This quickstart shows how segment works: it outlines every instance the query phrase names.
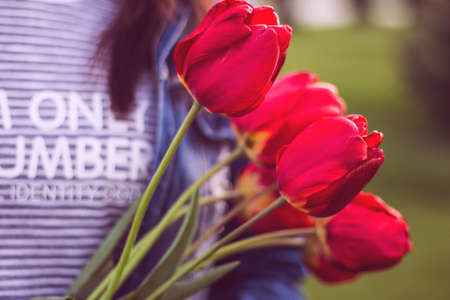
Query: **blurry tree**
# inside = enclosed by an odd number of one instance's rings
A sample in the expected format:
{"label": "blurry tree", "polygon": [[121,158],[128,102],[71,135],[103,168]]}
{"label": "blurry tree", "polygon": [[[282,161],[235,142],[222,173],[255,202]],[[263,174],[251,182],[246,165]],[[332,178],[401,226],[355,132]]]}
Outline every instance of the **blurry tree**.
{"label": "blurry tree", "polygon": [[359,19],[359,22],[364,24],[368,23],[370,9],[370,5],[371,1],[369,0],[352,0],[356,12]]}
{"label": "blurry tree", "polygon": [[422,5],[425,0],[408,0],[408,4],[410,5],[415,18],[418,19],[422,10]]}
{"label": "blurry tree", "polygon": [[413,32],[413,38],[408,47],[406,56],[408,61],[407,66],[409,80],[413,88],[417,93],[419,97],[430,110],[433,114],[432,118],[436,121],[438,126],[450,135],[450,0],[427,0],[421,2],[415,29]]}

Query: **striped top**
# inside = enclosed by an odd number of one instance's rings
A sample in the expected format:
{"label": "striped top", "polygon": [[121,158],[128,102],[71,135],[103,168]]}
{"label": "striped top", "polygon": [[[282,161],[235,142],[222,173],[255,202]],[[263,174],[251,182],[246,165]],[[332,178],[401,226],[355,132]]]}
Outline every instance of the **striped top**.
{"label": "striped top", "polygon": [[62,295],[100,243],[116,219],[123,213],[126,206],[142,192],[151,174],[156,123],[154,102],[150,101],[151,90],[149,78],[144,78],[137,92],[137,108],[126,120],[116,120],[110,110],[103,71],[92,66],[91,60],[99,33],[104,29],[116,8],[113,0],[0,0],[0,299],[26,299],[37,296]]}

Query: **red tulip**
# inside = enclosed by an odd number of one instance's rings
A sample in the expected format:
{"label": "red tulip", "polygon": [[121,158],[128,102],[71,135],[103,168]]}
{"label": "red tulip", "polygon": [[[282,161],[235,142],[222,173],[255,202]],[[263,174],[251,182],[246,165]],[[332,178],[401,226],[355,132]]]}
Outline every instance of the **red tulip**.
{"label": "red tulip", "polygon": [[277,151],[284,145],[288,144],[308,125],[322,117],[342,116],[345,109],[345,104],[338,95],[336,89],[333,85],[320,82],[315,75],[307,72],[300,72],[288,75],[277,81],[267,94],[262,104],[254,111],[244,116],[231,119],[232,128],[235,132],[240,143],[246,150],[247,154],[253,161],[269,166],[275,165]]}
{"label": "red tulip", "polygon": [[293,205],[311,216],[322,217],[333,215],[346,206],[362,189],[373,177],[384,160],[383,152],[378,147],[384,136],[377,131],[367,134],[367,122],[364,117],[357,115],[352,115],[347,117],[324,118],[315,122],[302,131],[290,144],[279,150],[277,164],[277,175],[279,188],[282,195]]}
{"label": "red tulip", "polygon": [[320,240],[314,237],[309,237],[308,239],[307,246],[303,250],[302,255],[303,261],[309,270],[318,278],[324,282],[329,283],[340,283],[351,280],[357,277],[358,273],[347,270],[341,265],[333,259],[326,245],[321,242]]}
{"label": "red tulip", "polygon": [[[268,215],[259,221],[252,227],[252,231],[260,233],[286,229],[309,227],[315,226],[311,218],[297,209],[286,203],[273,211]],[[241,173],[236,183],[236,189],[242,191],[247,199],[255,195],[266,188],[276,183],[275,170],[263,168],[253,164],[248,164]],[[237,218],[238,222],[243,223],[260,212],[279,197],[279,192],[275,189],[255,199],[246,205],[244,209]]]}
{"label": "red tulip", "polygon": [[315,244],[304,252],[305,261],[310,269],[322,280],[330,282],[339,282],[353,278],[362,272],[386,269],[397,264],[412,247],[409,236],[408,225],[399,212],[390,207],[374,194],[360,193],[348,206],[327,221],[325,225],[325,244],[321,251]]}
{"label": "red tulip", "polygon": [[174,61],[178,75],[194,96],[198,102],[211,112],[232,116],[243,115],[253,110],[260,104],[279,72],[285,60],[287,50],[291,36],[291,28],[286,25],[280,25],[278,18],[271,7],[261,7],[255,8],[245,1],[233,0],[224,0],[212,7],[197,28],[176,47],[174,54]]}

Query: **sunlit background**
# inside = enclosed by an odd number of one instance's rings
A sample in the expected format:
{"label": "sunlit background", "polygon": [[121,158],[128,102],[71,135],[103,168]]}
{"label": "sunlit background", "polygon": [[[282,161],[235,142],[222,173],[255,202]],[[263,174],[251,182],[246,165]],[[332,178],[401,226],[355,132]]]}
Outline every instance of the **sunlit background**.
{"label": "sunlit background", "polygon": [[450,300],[450,0],[375,0],[369,1],[353,0],[275,0],[271,1],[255,1],[259,4],[270,4],[276,6],[283,21],[294,27],[294,35],[283,73],[300,70],[309,70],[319,75],[322,80],[335,84],[348,105],[348,113],[361,113],[369,119],[369,129],[382,131],[385,135],[384,148],[386,160],[379,173],[366,190],[377,194],[390,204],[400,210],[410,224],[414,249],[398,266],[388,271],[363,275],[354,282],[341,285],[323,285],[310,277],[303,285],[310,300],[336,299],[395,300]]}

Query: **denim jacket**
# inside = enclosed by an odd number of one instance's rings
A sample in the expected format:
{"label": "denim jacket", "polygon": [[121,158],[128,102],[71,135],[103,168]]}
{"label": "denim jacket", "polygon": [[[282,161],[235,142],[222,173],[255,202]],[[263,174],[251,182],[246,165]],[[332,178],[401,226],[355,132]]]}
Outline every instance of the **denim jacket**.
{"label": "denim jacket", "polygon": [[[187,133],[178,150],[174,159],[170,164],[151,202],[143,224],[141,233],[145,232],[159,221],[161,217],[174,201],[189,185],[203,174],[207,168],[216,163],[219,151],[226,145],[233,145],[234,137],[229,127],[228,119],[222,116],[215,115],[202,110]],[[223,299],[260,300],[272,299],[295,300],[302,299],[298,284],[304,273],[300,260],[300,253],[298,249],[288,248],[278,248],[254,251],[241,255],[237,259],[241,260],[241,265],[228,276],[218,282],[211,288],[209,297],[202,296],[195,298],[219,300]],[[162,35],[157,48],[156,62],[158,79],[157,98],[157,113],[158,123],[156,142],[155,164],[159,163],[170,143],[192,104],[192,101],[175,75],[172,57],[172,51],[177,42],[186,34],[186,29],[190,20],[190,9],[180,5],[174,18],[167,25]],[[171,226],[159,239],[156,245],[144,259],[136,271],[132,274],[119,293],[122,294],[134,288],[157,262],[160,257],[164,254],[177,232],[177,226]]]}

